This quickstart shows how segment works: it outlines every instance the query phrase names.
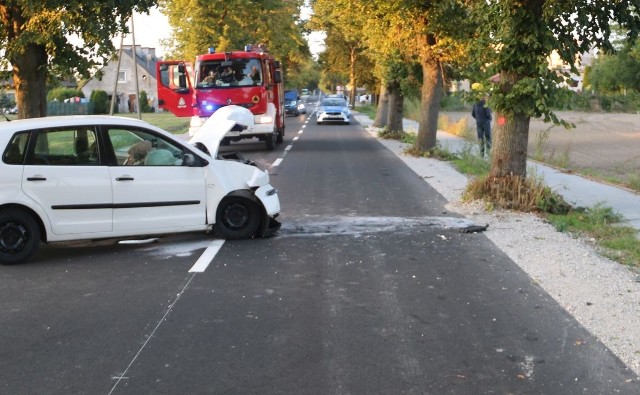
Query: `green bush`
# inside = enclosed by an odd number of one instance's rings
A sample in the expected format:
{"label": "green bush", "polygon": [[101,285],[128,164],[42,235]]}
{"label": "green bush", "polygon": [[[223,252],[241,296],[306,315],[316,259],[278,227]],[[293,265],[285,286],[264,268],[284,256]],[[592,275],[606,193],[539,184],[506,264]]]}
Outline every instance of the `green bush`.
{"label": "green bush", "polygon": [[471,103],[466,100],[467,98],[464,94],[460,93],[448,93],[443,95],[440,101],[441,109],[444,111],[464,111],[471,110]]}
{"label": "green bush", "polygon": [[152,108],[149,104],[148,97],[146,91],[142,90],[144,91],[140,91],[139,99],[140,111],[144,113],[152,112]]}
{"label": "green bush", "polygon": [[572,98],[571,103],[567,107],[559,109],[569,109],[583,111],[593,111],[634,113],[640,110],[640,93],[632,91],[630,91],[625,94],[594,94],[587,92],[575,93]]}
{"label": "green bush", "polygon": [[47,101],[57,101],[62,102],[67,99],[75,97],[85,98],[84,93],[80,90],[69,88],[62,87],[58,87],[50,90],[47,95]]}
{"label": "green bush", "polygon": [[107,93],[102,90],[95,90],[91,92],[90,100],[94,105],[94,114],[107,114],[109,111],[109,104],[110,104]]}

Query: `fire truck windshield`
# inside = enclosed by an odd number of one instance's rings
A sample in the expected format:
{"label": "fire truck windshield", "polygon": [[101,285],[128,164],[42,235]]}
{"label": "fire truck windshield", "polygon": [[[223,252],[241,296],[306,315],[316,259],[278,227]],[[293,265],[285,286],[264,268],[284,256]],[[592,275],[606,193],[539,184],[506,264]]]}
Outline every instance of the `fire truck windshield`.
{"label": "fire truck windshield", "polygon": [[263,71],[259,59],[233,59],[228,61],[220,60],[213,60],[203,61],[196,65],[197,73],[197,81],[196,88],[212,89],[232,87],[255,86],[262,85],[263,79]]}

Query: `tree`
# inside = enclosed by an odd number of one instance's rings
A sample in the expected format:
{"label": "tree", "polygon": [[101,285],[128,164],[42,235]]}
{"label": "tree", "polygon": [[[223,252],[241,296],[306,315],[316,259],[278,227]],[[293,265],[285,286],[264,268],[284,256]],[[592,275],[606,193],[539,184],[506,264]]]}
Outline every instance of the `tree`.
{"label": "tree", "polygon": [[496,73],[495,86],[491,93],[490,103],[496,112],[497,124],[494,133],[490,178],[501,177],[526,177],[526,164],[530,117],[542,118],[559,124],[563,123],[552,111],[553,105],[569,97],[569,92],[560,88],[560,83],[568,76],[549,69],[547,58],[555,50],[564,62],[576,72],[575,65],[580,55],[595,47],[611,49],[612,20],[616,20],[623,28],[628,29],[630,39],[635,38],[640,27],[638,12],[640,0],[613,1],[607,0],[520,0],[496,1],[475,0],[467,2],[471,5],[471,16],[478,24],[478,33],[474,39],[476,59],[480,65],[488,65],[489,74]]}
{"label": "tree", "polygon": [[0,3],[0,45],[4,50],[0,56],[0,66],[11,66],[20,118],[25,118],[46,116],[46,85],[48,77],[53,74],[78,74],[88,76],[92,68],[111,57],[114,51],[112,38],[119,33],[128,32],[126,21],[133,11],[146,12],[157,0],[86,0],[75,2],[65,2],[57,0],[46,0],[38,2],[27,0],[10,0]]}
{"label": "tree", "polygon": [[93,114],[109,114],[109,105],[110,103],[107,92],[103,90],[92,90],[90,97],[90,101],[93,102]]}
{"label": "tree", "polygon": [[363,39],[363,30],[367,21],[365,17],[366,2],[359,0],[315,0],[313,4],[314,14],[310,22],[314,28],[326,31],[326,38],[325,43],[329,56],[324,58],[330,61],[326,63],[330,66],[328,72],[337,72],[347,75],[349,81],[348,85],[352,87],[349,99],[350,104],[355,106],[355,99],[356,89],[359,84],[358,75],[372,69],[362,53],[368,48]]}
{"label": "tree", "polygon": [[271,54],[281,61],[286,70],[295,69],[306,62],[311,56],[308,46],[303,36],[303,25],[299,18],[299,10],[303,2],[302,0],[214,0],[203,2],[187,0],[160,0],[160,4],[172,28],[171,38],[168,40],[169,58],[193,60],[198,55],[206,52],[208,47],[214,47],[217,52],[243,49],[246,44],[265,44]]}
{"label": "tree", "polygon": [[590,72],[589,82],[591,86],[596,92],[605,94],[610,93],[619,93],[627,90],[640,91],[640,47],[629,48],[628,46],[614,54],[604,54],[598,57],[593,63]]}

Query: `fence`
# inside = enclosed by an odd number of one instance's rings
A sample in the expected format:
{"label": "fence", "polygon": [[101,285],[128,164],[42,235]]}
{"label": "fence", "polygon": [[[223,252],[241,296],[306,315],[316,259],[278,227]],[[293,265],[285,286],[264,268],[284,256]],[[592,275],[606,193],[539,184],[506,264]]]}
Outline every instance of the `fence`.
{"label": "fence", "polygon": [[47,104],[47,115],[51,116],[58,115],[84,115],[93,114],[94,102],[58,102],[52,101]]}

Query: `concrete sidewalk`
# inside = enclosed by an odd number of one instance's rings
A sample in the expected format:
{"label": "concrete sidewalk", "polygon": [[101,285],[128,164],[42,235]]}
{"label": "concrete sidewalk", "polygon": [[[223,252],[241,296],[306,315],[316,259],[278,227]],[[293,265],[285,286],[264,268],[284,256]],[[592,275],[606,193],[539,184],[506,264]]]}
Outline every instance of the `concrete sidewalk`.
{"label": "concrete sidewalk", "polygon": [[[640,195],[624,188],[618,187],[603,183],[593,181],[577,175],[566,173],[535,161],[529,160],[527,164],[529,172],[542,178],[546,184],[562,196],[575,207],[592,207],[599,203],[611,208],[620,214],[628,221],[630,225],[640,230]],[[461,138],[438,130],[437,139],[442,146],[452,152],[460,152],[469,142]],[[373,121],[368,117],[362,114],[355,113],[354,118],[364,127],[371,128]],[[417,133],[419,123],[406,119],[403,122],[403,127],[406,132]]]}

